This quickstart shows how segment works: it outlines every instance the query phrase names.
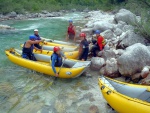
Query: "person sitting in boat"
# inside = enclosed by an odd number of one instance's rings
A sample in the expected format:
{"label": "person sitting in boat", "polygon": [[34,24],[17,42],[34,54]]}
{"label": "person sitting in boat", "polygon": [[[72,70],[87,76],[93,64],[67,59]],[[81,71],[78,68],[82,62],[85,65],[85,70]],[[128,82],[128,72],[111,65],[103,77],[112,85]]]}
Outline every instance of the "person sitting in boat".
{"label": "person sitting in boat", "polygon": [[79,35],[81,40],[79,50],[79,60],[86,61],[88,56],[89,50],[89,44],[86,38],[86,34],[84,33],[80,33],[80,35]]}
{"label": "person sitting in boat", "polygon": [[98,56],[96,54],[97,49],[98,50],[103,51],[104,47],[106,44],[104,37],[103,38],[100,34],[100,30],[96,30],[95,32],[97,40],[96,41],[92,40],[93,45],[94,44],[91,51],[92,52],[94,57]]}
{"label": "person sitting in boat", "polygon": [[[34,35],[36,39],[37,40],[41,40],[41,39],[38,33],[38,29],[35,29],[34,31]],[[38,42],[38,44],[34,44],[35,47],[39,49],[43,49],[42,48],[39,44]]]}
{"label": "person sitting in boat", "polygon": [[39,50],[42,51],[42,50],[35,47],[34,44],[37,44],[43,41],[44,40],[34,40],[37,38],[33,35],[31,35],[30,37],[29,35],[29,40],[25,42],[22,50],[22,57],[28,59],[36,61],[34,60],[36,60],[33,53],[33,49]]}
{"label": "person sitting in boat", "polygon": [[76,30],[74,24],[73,26],[73,21],[71,20],[69,20],[69,25],[67,31],[66,41],[71,40],[76,41],[75,37],[76,35]]}
{"label": "person sitting in boat", "polygon": [[63,56],[66,60],[66,58],[62,52],[60,48],[61,47],[56,46],[53,48],[53,52],[54,52],[51,57],[51,64],[53,71],[54,72],[56,77],[58,77],[58,73],[59,75],[58,71],[57,73],[55,67],[61,67],[62,65],[62,58]]}

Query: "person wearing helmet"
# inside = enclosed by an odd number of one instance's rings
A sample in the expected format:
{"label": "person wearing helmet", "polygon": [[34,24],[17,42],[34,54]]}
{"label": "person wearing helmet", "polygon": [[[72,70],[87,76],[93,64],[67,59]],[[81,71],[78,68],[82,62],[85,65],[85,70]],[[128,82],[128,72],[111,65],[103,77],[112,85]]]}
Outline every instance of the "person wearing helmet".
{"label": "person wearing helmet", "polygon": [[79,60],[86,61],[88,56],[89,50],[89,44],[86,38],[86,34],[84,33],[80,33],[80,35],[79,35],[81,40],[79,50]]}
{"label": "person wearing helmet", "polygon": [[51,57],[51,64],[53,71],[54,72],[56,77],[58,77],[58,71],[57,73],[55,67],[61,67],[62,63],[62,57],[66,58],[62,52],[60,48],[61,47],[55,46],[53,49],[53,53]]}
{"label": "person wearing helmet", "polygon": [[71,40],[75,41],[76,31],[74,24],[73,26],[73,21],[71,20],[69,20],[69,25],[67,31],[66,41]]}
{"label": "person wearing helmet", "polygon": [[30,35],[32,36],[29,36],[29,40],[27,40],[24,44],[22,51],[22,57],[28,59],[32,60],[36,60],[33,54],[33,49],[40,50],[40,51],[42,50],[37,48],[33,45],[36,44],[37,44],[41,42],[42,41],[44,40],[34,40],[36,39],[34,35]]}
{"label": "person wearing helmet", "polygon": [[100,34],[100,30],[96,30],[95,32],[97,40],[98,41],[94,42],[94,46],[92,48],[92,52],[94,57],[96,57],[96,51],[98,50],[102,51],[104,47],[106,44],[104,37],[103,38]]}
{"label": "person wearing helmet", "polygon": [[[35,29],[34,31],[34,35],[36,39],[37,40],[41,40],[41,39],[38,33],[38,29]],[[38,42],[38,44],[34,44],[35,47],[39,49],[43,49],[42,48],[39,44]]]}

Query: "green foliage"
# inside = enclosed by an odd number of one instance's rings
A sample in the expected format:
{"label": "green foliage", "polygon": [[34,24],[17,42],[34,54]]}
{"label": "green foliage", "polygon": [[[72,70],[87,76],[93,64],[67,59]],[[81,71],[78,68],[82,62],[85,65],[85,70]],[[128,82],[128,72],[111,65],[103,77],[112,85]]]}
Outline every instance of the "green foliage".
{"label": "green foliage", "polygon": [[55,11],[62,10],[60,9],[65,9],[69,10],[70,9],[75,8],[79,10],[82,10],[88,7],[88,8],[92,10],[95,9],[108,10],[112,10],[114,8],[114,4],[119,3],[124,1],[126,0],[0,0],[0,13],[4,13],[4,14],[8,13],[12,11],[14,11],[18,13],[22,13],[26,11],[33,12],[38,12],[42,10]]}

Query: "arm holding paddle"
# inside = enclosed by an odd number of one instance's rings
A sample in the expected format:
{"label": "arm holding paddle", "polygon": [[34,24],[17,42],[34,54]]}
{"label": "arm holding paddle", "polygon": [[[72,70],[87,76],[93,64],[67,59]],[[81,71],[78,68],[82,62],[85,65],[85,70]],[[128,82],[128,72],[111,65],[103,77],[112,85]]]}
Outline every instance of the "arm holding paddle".
{"label": "arm holding paddle", "polygon": [[57,59],[57,58],[53,56],[52,59],[52,63],[51,63],[53,71],[54,72],[56,77],[58,77],[58,73],[56,71],[55,66],[55,62]]}

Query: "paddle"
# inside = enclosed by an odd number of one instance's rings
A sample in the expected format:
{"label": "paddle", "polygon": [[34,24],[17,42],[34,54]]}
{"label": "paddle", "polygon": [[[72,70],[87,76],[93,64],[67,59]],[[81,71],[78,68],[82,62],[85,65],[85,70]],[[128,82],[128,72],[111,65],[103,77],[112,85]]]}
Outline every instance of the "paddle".
{"label": "paddle", "polygon": [[[52,84],[53,86],[54,81],[56,81],[58,77],[55,77],[53,81],[48,84],[47,87],[51,86]],[[58,75],[59,75],[62,68],[65,61],[65,58],[64,61],[62,63],[61,67],[59,68]]]}

